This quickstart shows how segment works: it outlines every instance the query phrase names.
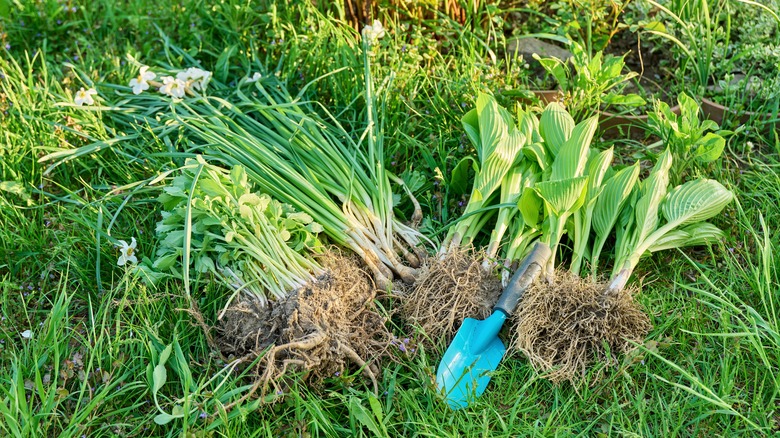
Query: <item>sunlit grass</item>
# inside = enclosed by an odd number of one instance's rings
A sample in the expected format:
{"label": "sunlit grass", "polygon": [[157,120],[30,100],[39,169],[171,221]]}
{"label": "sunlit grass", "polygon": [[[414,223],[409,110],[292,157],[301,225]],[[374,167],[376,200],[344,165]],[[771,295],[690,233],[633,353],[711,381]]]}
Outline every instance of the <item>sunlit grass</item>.
{"label": "sunlit grass", "polygon": [[[181,431],[222,436],[697,436],[770,435],[780,431],[777,405],[780,395],[780,307],[777,251],[780,247],[780,185],[776,135],[750,136],[755,146],[747,146],[743,132],[729,139],[729,155],[711,171],[737,194],[739,205],[729,209],[718,224],[729,234],[724,243],[709,250],[663,254],[641,262],[634,281],[642,284],[640,297],[655,328],[634,356],[622,358],[619,368],[596,367],[582,384],[554,386],[533,370],[521,354],[512,354],[501,364],[484,396],[471,408],[453,413],[436,393],[431,381],[442,352],[423,348],[384,366],[376,395],[355,376],[342,376],[315,388],[295,382],[275,404],[248,403],[227,412],[222,408],[247,390],[246,362],[231,369],[232,358],[221,358],[192,317],[181,284],[170,280],[152,288],[117,264],[117,240],[138,239],[138,258],[154,255],[154,224],[159,218],[153,189],[136,190],[132,186],[178,164],[173,143],[127,141],[121,148],[107,147],[46,172],[40,156],[146,129],[109,123],[104,113],[65,105],[80,87],[103,82],[125,84],[137,73],[127,55],[147,64],[185,65],[185,58],[166,50],[162,34],[228,82],[256,71],[277,75],[295,92],[317,76],[348,67],[306,89],[307,97],[318,97],[349,129],[361,129],[362,63],[349,46],[334,46],[331,36],[339,24],[300,5],[287,7],[228,1],[205,8],[203,2],[130,0],[121,8],[106,1],[67,3],[77,11],[55,12],[58,2],[18,2],[2,30],[10,49],[0,53],[0,184],[0,236],[0,436],[180,436]],[[445,36],[449,49],[443,52],[425,30],[391,31],[374,60],[377,78],[396,75],[378,91],[385,125],[386,164],[413,188],[428,218],[426,232],[438,232],[458,211],[461,194],[449,193],[447,175],[468,150],[459,122],[479,91],[522,87],[523,77],[506,77],[511,59],[492,61],[483,35],[462,30],[445,18],[425,25]],[[207,278],[196,278],[192,285],[205,320],[215,324],[223,292]],[[167,345],[172,345],[165,384],[156,392],[160,411],[155,405],[153,371]],[[171,413],[180,405],[187,414],[160,426],[153,421],[161,412]],[[401,196],[398,215],[410,215],[412,205]],[[502,103],[512,105],[511,93],[499,95]]]}

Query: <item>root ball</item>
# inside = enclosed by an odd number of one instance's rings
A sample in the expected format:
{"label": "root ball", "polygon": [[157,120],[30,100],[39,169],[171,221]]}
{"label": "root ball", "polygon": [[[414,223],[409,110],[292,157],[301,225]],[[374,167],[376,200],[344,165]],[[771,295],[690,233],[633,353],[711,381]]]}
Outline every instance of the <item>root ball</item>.
{"label": "root ball", "polygon": [[377,291],[368,274],[361,270],[356,259],[332,253],[322,256],[320,262],[327,272],[314,283],[264,307],[245,299],[228,310],[223,319],[220,334],[220,346],[224,353],[231,354],[250,360],[263,355],[257,367],[257,381],[255,387],[264,395],[270,390],[279,391],[285,387],[285,379],[294,372],[302,373],[307,382],[316,384],[328,377],[337,376],[362,368],[364,376],[373,383],[375,391],[379,360],[387,354],[392,336],[385,325],[386,318],[381,315],[374,301]]}
{"label": "root ball", "polygon": [[462,251],[447,254],[444,258],[428,258],[420,270],[417,281],[412,289],[403,299],[401,311],[408,323],[421,329],[425,333],[429,346],[442,342],[449,343],[466,317],[483,318],[489,316],[496,301],[502,290],[500,279],[483,269],[480,262],[483,257],[475,257],[472,252]]}
{"label": "root ball", "polygon": [[554,282],[539,282],[525,295],[515,316],[513,347],[523,352],[529,359],[533,367],[547,378],[556,383],[569,380],[574,383],[585,375],[588,366],[596,362],[602,362],[611,365],[617,364],[617,356],[626,353],[634,348],[633,343],[641,343],[652,327],[647,316],[634,299],[630,291],[624,290],[613,296],[605,297],[603,293],[607,285],[582,278],[567,272],[557,274]]}

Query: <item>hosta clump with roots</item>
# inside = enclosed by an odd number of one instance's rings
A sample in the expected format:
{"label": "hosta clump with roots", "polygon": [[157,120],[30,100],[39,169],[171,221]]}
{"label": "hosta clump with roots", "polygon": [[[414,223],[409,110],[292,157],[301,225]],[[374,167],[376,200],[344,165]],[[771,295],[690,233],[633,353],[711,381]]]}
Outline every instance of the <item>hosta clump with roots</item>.
{"label": "hosta clump with roots", "polygon": [[[434,331],[444,322],[447,326],[446,333],[451,335],[455,328],[448,321],[462,321],[465,317],[489,314],[497,296],[494,288],[478,286],[496,276],[506,281],[536,243],[551,249],[549,258],[544,260],[546,277],[552,277],[559,243],[567,232],[569,220],[583,204],[588,183],[587,167],[591,143],[597,124],[594,117],[577,124],[561,105],[552,102],[539,116],[518,109],[516,121],[488,95],[480,95],[475,108],[463,117],[464,130],[476,148],[479,163],[469,203],[462,218],[451,227],[441,246],[439,262],[443,268],[429,268],[419,281],[409,301],[418,309],[436,309],[425,313],[427,319],[422,321],[416,308],[407,311],[414,323],[429,331]],[[480,234],[490,232],[486,252],[478,254],[475,262],[481,269],[470,269],[471,263],[461,263],[467,268],[458,275],[446,275],[451,270],[449,258],[463,258],[464,246],[468,248]],[[437,306],[441,301],[460,304],[446,307]],[[451,285],[444,284],[442,278],[453,278]],[[491,296],[476,295],[482,291],[491,291]],[[476,284],[466,291],[461,284]],[[481,303],[476,312],[472,302]],[[491,218],[497,210],[498,214],[494,223]],[[473,294],[467,298],[461,294]]]}
{"label": "hosta clump with roots", "polygon": [[[555,381],[572,380],[583,376],[588,365],[626,350],[643,339],[649,329],[649,321],[626,287],[629,278],[643,256],[660,250],[708,244],[720,240],[722,231],[706,221],[718,215],[733,200],[733,194],[718,182],[710,179],[700,179],[689,181],[669,190],[669,173],[674,157],[667,149],[660,157],[647,178],[638,182],[635,171],[624,169],[607,180],[588,216],[592,215],[596,246],[591,248],[591,268],[595,273],[604,239],[599,237],[602,233],[614,231],[614,262],[611,281],[602,284],[594,281],[595,275],[583,280],[573,274],[559,276],[553,283],[530,290],[517,316],[514,346],[526,354],[534,366]],[[586,229],[579,239],[586,239],[591,231]],[[589,216],[584,222],[592,223]]]}

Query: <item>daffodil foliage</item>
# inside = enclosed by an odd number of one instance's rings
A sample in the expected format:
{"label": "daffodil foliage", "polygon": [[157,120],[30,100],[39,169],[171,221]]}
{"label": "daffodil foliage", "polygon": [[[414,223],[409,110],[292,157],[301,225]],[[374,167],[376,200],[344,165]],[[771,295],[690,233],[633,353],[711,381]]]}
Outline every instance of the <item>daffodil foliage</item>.
{"label": "daffodil foliage", "polygon": [[266,194],[254,191],[242,166],[236,165],[230,171],[207,163],[199,156],[194,159],[189,159],[163,190],[158,200],[163,206],[162,217],[156,228],[159,241],[154,268],[184,278],[189,278],[189,272],[211,273],[237,292],[245,291],[264,303],[269,299],[280,298],[311,280],[323,271],[310,255],[322,248],[317,235],[323,229],[310,215],[295,210],[292,206],[278,202]]}

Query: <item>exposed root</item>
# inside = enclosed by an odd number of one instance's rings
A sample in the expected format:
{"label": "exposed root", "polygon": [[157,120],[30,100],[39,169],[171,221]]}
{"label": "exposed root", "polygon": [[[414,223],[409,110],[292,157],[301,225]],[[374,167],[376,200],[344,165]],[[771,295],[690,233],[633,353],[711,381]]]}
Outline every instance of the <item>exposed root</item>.
{"label": "exposed root", "polygon": [[263,396],[271,392],[283,392],[293,375],[300,374],[305,381],[316,384],[329,377],[344,375],[360,369],[365,377],[372,382],[374,390],[378,391],[377,377],[379,360],[387,354],[392,336],[385,326],[385,318],[379,313],[374,301],[377,291],[367,274],[358,267],[356,260],[332,253],[324,256],[320,261],[327,272],[316,283],[294,292],[286,298],[271,303],[263,308],[245,299],[228,310],[221,328],[220,344],[224,353],[243,357],[248,361],[262,355],[256,370],[256,380],[251,390],[237,403],[259,394]]}
{"label": "exposed root", "polygon": [[419,272],[418,280],[412,289],[403,299],[401,310],[403,315],[409,323],[422,329],[429,341],[429,345],[441,342],[449,342],[466,317],[484,318],[490,315],[492,308],[501,292],[500,280],[489,272],[483,270],[479,261],[483,257],[475,257],[473,252],[463,250],[456,252],[448,253],[443,257],[428,258]]}
{"label": "exposed root", "polygon": [[613,366],[618,363],[617,357],[628,352],[634,348],[632,343],[641,343],[652,327],[647,316],[634,300],[630,291],[625,290],[605,298],[604,291],[608,284],[586,280],[567,272],[559,272],[552,283],[540,281],[526,293],[515,316],[513,347],[523,352],[529,359],[534,368],[555,383],[566,381],[574,382],[584,376],[589,365],[599,361]]}

